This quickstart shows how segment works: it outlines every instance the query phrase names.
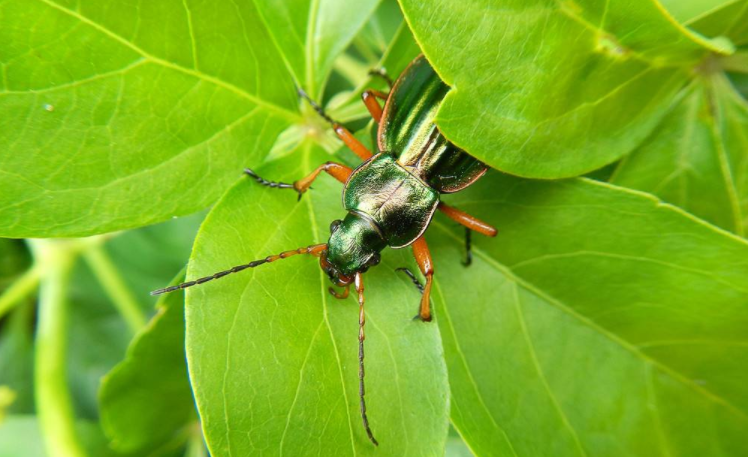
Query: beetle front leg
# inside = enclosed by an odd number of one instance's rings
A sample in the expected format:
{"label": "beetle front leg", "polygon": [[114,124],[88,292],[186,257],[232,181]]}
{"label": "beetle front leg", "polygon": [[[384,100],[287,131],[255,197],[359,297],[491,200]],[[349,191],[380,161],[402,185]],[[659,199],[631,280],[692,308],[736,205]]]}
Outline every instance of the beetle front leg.
{"label": "beetle front leg", "polygon": [[258,175],[250,169],[245,169],[244,172],[261,184],[273,188],[291,188],[297,191],[299,200],[304,193],[308,190],[313,182],[318,176],[323,171],[333,177],[341,183],[345,183],[353,170],[345,165],[333,162],[326,162],[318,167],[311,173],[305,177],[291,184],[287,183],[270,181],[266,180]]}
{"label": "beetle front leg", "polygon": [[432,318],[430,304],[430,296],[432,285],[434,270],[431,255],[427,244],[423,235],[412,244],[415,259],[420,269],[426,280],[422,294],[418,317],[423,321],[430,322]]}
{"label": "beetle front leg", "polygon": [[323,108],[311,99],[307,93],[303,89],[299,88],[297,90],[300,96],[306,100],[318,114],[331,124],[333,130],[342,141],[348,147],[358,156],[365,161],[369,160],[373,155],[350,131],[327,115]]}

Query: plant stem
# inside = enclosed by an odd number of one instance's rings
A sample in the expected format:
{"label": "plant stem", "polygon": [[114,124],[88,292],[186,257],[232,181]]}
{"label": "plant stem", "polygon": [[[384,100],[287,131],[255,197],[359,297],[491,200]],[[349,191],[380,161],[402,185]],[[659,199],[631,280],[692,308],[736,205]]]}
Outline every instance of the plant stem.
{"label": "plant stem", "polygon": [[67,384],[67,368],[66,370],[68,309],[67,298],[71,271],[75,263],[76,253],[70,246],[70,242],[61,241],[33,240],[31,244],[37,264],[42,265],[44,269],[41,281],[35,353],[35,396],[37,413],[47,452],[51,457],[84,457],[86,454],[75,429],[75,418],[70,394]]}
{"label": "plant stem", "polygon": [[205,444],[201,428],[199,423],[194,424],[194,430],[191,431],[186,450],[185,457],[207,457],[208,453]]}
{"label": "plant stem", "polygon": [[722,68],[727,71],[730,71],[748,74],[748,51],[744,51],[742,52],[738,52],[732,55],[725,57],[721,59],[722,64]]}
{"label": "plant stem", "polygon": [[39,267],[33,266],[14,282],[0,297],[0,319],[10,311],[25,298],[31,294],[36,288],[39,282],[40,276]]}
{"label": "plant stem", "polygon": [[136,333],[144,327],[146,323],[146,318],[141,308],[116,267],[106,252],[103,246],[95,243],[83,251],[84,257],[91,268],[94,274],[113,303],[125,320],[133,333]]}

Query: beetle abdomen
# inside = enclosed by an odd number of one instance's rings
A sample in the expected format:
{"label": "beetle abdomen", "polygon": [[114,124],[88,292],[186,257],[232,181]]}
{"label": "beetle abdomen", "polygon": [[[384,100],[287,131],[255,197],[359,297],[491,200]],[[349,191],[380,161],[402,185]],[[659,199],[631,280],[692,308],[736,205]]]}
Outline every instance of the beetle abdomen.
{"label": "beetle abdomen", "polygon": [[378,146],[380,151],[390,153],[404,167],[440,192],[445,193],[456,192],[470,185],[487,171],[487,166],[463,151],[450,142],[443,136],[434,123],[434,119],[442,101],[449,89],[441,80],[425,58],[420,55],[403,73],[397,81],[385,106],[378,133]]}
{"label": "beetle abdomen", "polygon": [[427,229],[439,202],[439,193],[397,163],[395,159],[389,155],[380,153],[356,169],[348,180],[343,196],[345,210],[361,213],[376,223],[388,245],[394,248],[404,247],[415,241]]}

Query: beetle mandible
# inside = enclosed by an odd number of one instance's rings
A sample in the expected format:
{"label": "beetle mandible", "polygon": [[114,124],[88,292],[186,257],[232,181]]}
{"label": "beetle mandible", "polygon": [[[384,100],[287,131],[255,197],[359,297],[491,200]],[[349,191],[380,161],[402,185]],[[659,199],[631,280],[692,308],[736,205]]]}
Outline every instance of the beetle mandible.
{"label": "beetle mandible", "polygon": [[[430,299],[434,270],[430,252],[423,236],[437,209],[466,228],[467,265],[470,261],[470,234],[472,230],[492,238],[497,233],[494,227],[440,201],[440,194],[457,192],[471,185],[487,171],[487,166],[458,148],[441,134],[433,121],[448,89],[422,54],[411,62],[387,93],[368,89],[361,94],[365,105],[378,125],[377,138],[378,153],[374,155],[344,127],[332,119],[300,88],[299,93],[332,127],[339,138],[364,162],[354,170],[335,161],[322,164],[307,176],[291,184],[265,180],[248,168],[244,172],[261,184],[269,187],[294,189],[301,198],[321,172],[325,172],[344,184],[343,203],[347,213],[344,219],[331,222],[329,242],[283,252],[204,277],[151,292],[156,295],[204,283],[236,272],[299,254],[309,254],[320,259],[320,266],[335,285],[346,288],[342,294],[330,288],[331,294],[338,298],[347,298],[351,283],[357,291],[359,307],[359,392],[362,421],[371,443],[378,444],[369,426],[364,398],[364,328],[365,322],[363,273],[380,262],[380,252],[387,246],[397,249],[412,246],[416,262],[426,281],[423,286],[408,269],[403,269],[423,293],[417,317],[424,321],[431,321]],[[383,108],[378,100],[384,101]]]}

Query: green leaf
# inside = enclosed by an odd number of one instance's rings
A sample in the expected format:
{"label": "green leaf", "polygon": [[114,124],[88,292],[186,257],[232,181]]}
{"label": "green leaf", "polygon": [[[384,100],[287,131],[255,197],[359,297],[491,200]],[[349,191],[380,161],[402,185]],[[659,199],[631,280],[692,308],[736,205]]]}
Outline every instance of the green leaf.
{"label": "green leaf", "polygon": [[[44,438],[41,434],[38,425],[38,417],[30,415],[18,415],[10,417],[8,421],[0,427],[0,457],[44,457],[48,456],[44,446]],[[76,428],[82,440],[89,455],[99,457],[121,457],[125,455],[117,453],[108,448],[105,438],[97,424],[86,421],[77,421]],[[150,454],[149,457],[177,457],[178,453],[167,453],[165,454]]]}
{"label": "green leaf", "polygon": [[405,16],[425,54],[441,76],[453,89],[446,98],[437,117],[437,123],[445,135],[458,145],[495,168],[520,176],[552,178],[582,174],[614,161],[632,150],[655,128],[689,75],[692,67],[710,51],[729,54],[733,48],[728,40],[718,38],[710,40],[687,29],[676,21],[655,1],[641,0],[634,3],[550,0],[481,2],[468,8],[460,0],[441,0],[426,3],[415,0],[401,0]]}
{"label": "green leaf", "polygon": [[743,235],[748,219],[748,103],[738,95],[722,72],[697,80],[684,90],[679,101],[653,135],[618,167],[611,181],[617,184],[650,192],[728,230]]}
{"label": "green leaf", "polygon": [[436,310],[449,370],[452,421],[476,455],[540,456],[599,455],[745,456],[745,437],[748,432],[748,347],[748,243],[644,194],[585,179],[544,182],[532,181],[491,173],[468,191],[448,200],[469,213],[481,215],[500,230],[496,239],[474,238],[474,264],[468,268],[461,267],[463,230],[439,218],[426,235],[435,252]]}
{"label": "green leaf", "polygon": [[309,94],[318,99],[321,95],[335,59],[344,49],[374,11],[380,0],[338,1],[308,0],[272,0],[266,1],[254,2],[266,24],[269,32],[277,46],[281,51],[297,82],[305,88]]}
{"label": "green leaf", "polygon": [[33,360],[34,352],[33,345],[34,309],[30,303],[25,303],[15,309],[5,321],[0,332],[0,386],[10,387],[14,394],[13,402],[8,407],[6,411],[11,414],[29,414],[34,412],[33,369]]}
{"label": "green leaf", "polygon": [[184,346],[184,293],[178,292],[164,297],[159,303],[159,311],[148,326],[130,344],[126,358],[103,378],[99,398],[99,403],[103,427],[114,448],[123,451],[141,451],[162,446],[173,441],[185,442],[188,436],[187,429],[196,419],[194,404],[186,366]]}
{"label": "green leaf", "polygon": [[0,457],[44,457],[48,454],[45,453],[43,442],[38,429],[36,417],[32,416],[19,416],[10,416],[7,421],[0,425]]}
{"label": "green leaf", "polygon": [[[437,325],[412,320],[418,308],[418,293],[408,279],[394,268],[411,264],[409,250],[387,252],[381,265],[366,275],[366,403],[371,427],[380,444],[378,449],[367,439],[359,414],[358,383],[358,307],[354,297],[339,301],[327,294],[330,283],[314,258],[298,255],[187,290],[187,351],[192,384],[211,455],[442,455],[448,427],[448,386]],[[251,180],[243,181],[230,190],[212,210],[198,234],[188,272],[188,279],[202,276],[272,254],[326,241],[330,221],[344,215],[340,207],[341,185],[326,175],[315,181],[314,188],[297,204],[295,191],[264,188]],[[257,170],[265,178],[288,182],[306,175],[330,156],[307,142],[293,155]]]}
{"label": "green leaf", "polygon": [[[371,75],[352,91],[338,94],[330,103],[328,108],[332,117],[343,122],[365,119],[370,120],[371,116],[361,100],[361,95],[365,89],[377,89],[388,93],[390,89],[382,77]],[[388,76],[394,80],[408,65],[421,52],[407,25],[403,24],[398,30],[389,46],[376,68],[385,70]]]}
{"label": "green leaf", "polygon": [[667,2],[666,6],[669,11],[690,28],[704,35],[711,36],[723,36],[728,38],[737,45],[748,43],[748,1],[742,0],[722,0],[715,2],[708,0],[689,1],[685,2],[674,0]]}
{"label": "green leaf", "polygon": [[[69,365],[70,385],[77,409],[77,418],[99,419],[98,394],[102,378],[116,365],[123,360],[133,335],[86,262],[79,261],[72,279],[70,298]],[[190,216],[125,233],[109,241],[105,246],[116,268],[144,311],[149,314],[153,312],[148,292],[169,282],[184,266],[189,255],[190,246],[202,217]]]}
{"label": "green leaf", "polygon": [[291,69],[298,70],[298,47],[277,38],[298,39],[305,52],[304,71],[316,85],[326,78],[332,60],[372,11],[377,0],[368,0],[365,6],[342,0],[285,3],[241,2],[230,0],[207,2],[168,0],[140,5],[123,0],[105,2],[57,0],[8,0],[0,4],[0,151],[0,236],[16,237],[81,236],[150,224],[207,207],[240,175],[242,167],[259,162],[283,129],[301,121]]}

